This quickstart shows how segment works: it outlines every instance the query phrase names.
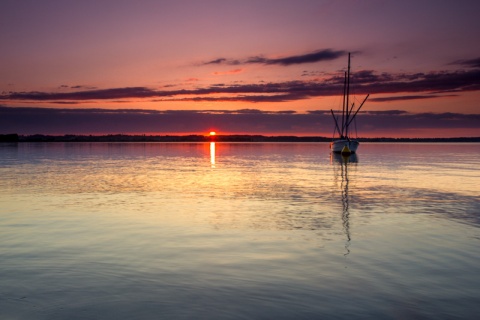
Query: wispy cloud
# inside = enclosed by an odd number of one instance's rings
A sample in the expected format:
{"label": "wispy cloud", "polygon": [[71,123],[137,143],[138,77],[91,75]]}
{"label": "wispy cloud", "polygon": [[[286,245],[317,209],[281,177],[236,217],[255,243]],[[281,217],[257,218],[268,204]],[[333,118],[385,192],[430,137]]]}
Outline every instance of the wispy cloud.
{"label": "wispy cloud", "polygon": [[397,96],[387,97],[371,98],[370,101],[377,102],[402,101],[407,100],[415,100],[430,99],[442,97],[455,97],[459,95],[407,95],[405,96]]}
{"label": "wispy cloud", "polygon": [[480,68],[480,57],[478,58],[472,59],[458,60],[450,64],[457,65],[461,65],[466,67],[475,68]]}
{"label": "wispy cloud", "polygon": [[44,101],[67,100],[97,100],[114,99],[137,98],[142,98],[155,96],[159,96],[161,92],[159,91],[155,91],[145,87],[128,87],[126,88],[115,88],[107,89],[89,90],[70,92],[40,92],[36,91],[32,92],[13,92],[0,96],[0,99],[5,100],[21,100]]}
{"label": "wispy cloud", "polygon": [[236,69],[232,70],[224,71],[213,72],[214,75],[228,75],[242,73],[243,71],[243,69]]}
{"label": "wispy cloud", "polygon": [[241,64],[240,60],[235,60],[224,58],[219,58],[206,62],[202,63],[202,65],[215,65],[224,64],[233,65],[237,65]]}
{"label": "wispy cloud", "polygon": [[205,65],[212,65],[225,64],[229,65],[252,64],[277,65],[287,66],[291,65],[300,64],[313,63],[323,61],[327,61],[336,59],[346,54],[346,51],[338,50],[326,49],[322,49],[310,53],[298,55],[289,56],[277,58],[269,58],[262,55],[250,57],[242,60],[231,59],[225,58],[219,58],[203,63]]}
{"label": "wispy cloud", "polygon": [[72,86],[63,84],[58,87],[61,89],[71,89],[80,90],[78,89],[85,90],[92,90],[97,89],[96,87],[92,86],[80,85],[76,85]]}
{"label": "wispy cloud", "polygon": [[271,65],[280,65],[287,66],[297,64],[312,63],[322,61],[334,60],[346,54],[346,51],[334,51],[330,49],[321,50],[306,54],[286,57],[280,58],[268,58],[261,56],[254,57],[250,58],[245,62],[250,63],[257,63]]}

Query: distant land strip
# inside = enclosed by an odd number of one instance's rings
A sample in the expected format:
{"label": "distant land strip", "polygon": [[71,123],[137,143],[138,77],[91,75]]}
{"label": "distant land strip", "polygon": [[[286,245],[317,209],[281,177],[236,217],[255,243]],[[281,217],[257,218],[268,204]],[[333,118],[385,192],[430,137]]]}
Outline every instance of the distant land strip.
{"label": "distant land strip", "polygon": [[[275,136],[253,135],[218,135],[214,136],[198,135],[130,135],[120,134],[98,135],[44,135],[40,134],[30,135],[6,134],[0,134],[0,142],[331,142],[332,138],[317,136]],[[362,142],[480,142],[480,137],[463,137],[441,138],[396,138],[381,137],[377,138],[357,138]]]}

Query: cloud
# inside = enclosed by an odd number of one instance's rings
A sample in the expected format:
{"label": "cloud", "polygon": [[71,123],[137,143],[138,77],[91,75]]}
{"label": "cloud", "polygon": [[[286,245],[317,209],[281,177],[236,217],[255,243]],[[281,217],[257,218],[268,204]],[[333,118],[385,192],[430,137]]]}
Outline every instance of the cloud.
{"label": "cloud", "polygon": [[446,97],[455,97],[459,95],[431,95],[427,96],[419,95],[407,95],[405,96],[384,97],[374,98],[372,98],[368,101],[375,102],[383,102],[396,101],[411,100],[428,99]]}
{"label": "cloud", "polygon": [[480,68],[480,57],[478,58],[466,60],[458,60],[450,64],[457,65],[462,65],[466,67],[475,68]]}
{"label": "cloud", "polygon": [[222,72],[213,72],[214,75],[224,75],[237,74],[243,72],[243,69],[233,69],[235,70],[231,70]]}
{"label": "cloud", "polygon": [[314,63],[316,62],[333,60],[338,58],[346,54],[346,51],[337,51],[330,49],[322,49],[310,53],[299,55],[290,56],[279,58],[268,58],[261,55],[257,56],[250,57],[243,60],[236,60],[224,58],[218,58],[204,63],[204,65],[219,64],[235,65],[244,64],[253,64],[276,65],[288,66],[298,64]]}
{"label": "cloud", "polygon": [[137,98],[142,98],[160,95],[160,93],[144,87],[129,87],[125,88],[114,88],[108,89],[88,90],[72,92],[14,92],[0,96],[0,100],[20,100],[43,101],[68,100],[97,100],[114,99]]}
{"label": "cloud", "polygon": [[80,85],[76,85],[71,87],[73,89],[77,89],[92,90],[97,89],[97,88],[93,86]]}
{"label": "cloud", "polygon": [[360,114],[368,114],[366,113],[373,115],[405,115],[410,114],[406,111],[402,110],[384,110],[380,111],[360,111]]}
{"label": "cloud", "polygon": [[[202,133],[214,128],[220,132],[256,134],[317,135],[330,135],[333,129],[333,122],[329,111],[322,110],[312,110],[304,115],[293,111],[272,112],[255,109],[223,110],[153,110],[121,109],[114,110],[106,109],[71,109],[12,107],[0,107],[0,133],[39,134],[103,134],[126,133],[134,134],[151,133],[165,134]],[[378,136],[378,132],[390,132],[396,136],[401,136],[412,130],[427,130],[464,129],[478,130],[480,115],[451,113],[427,113],[415,114],[400,110],[362,112],[358,114],[357,128],[360,136],[365,135]]]}
{"label": "cloud", "polygon": [[[291,82],[251,84],[239,84],[231,85],[219,84],[208,87],[189,90],[185,89],[177,90],[155,90],[144,87],[114,88],[111,89],[53,93],[47,92],[13,92],[6,94],[0,96],[0,100],[19,101],[66,101],[70,100],[77,101],[126,99],[137,98],[163,98],[163,101],[177,101],[181,100],[200,101],[249,101],[253,102],[268,101],[288,101],[306,98],[307,96],[317,95],[317,90],[321,90],[322,95],[331,95],[341,91],[336,87],[334,92],[329,86],[320,87],[313,83],[309,83],[300,81],[293,81]],[[214,94],[236,94],[237,96],[228,98],[208,96]]]}
{"label": "cloud", "polygon": [[480,114],[439,113],[411,113],[405,112],[392,114],[388,113],[370,112],[367,111],[358,115],[359,130],[371,130],[371,128],[378,130],[387,129],[392,132],[397,130],[428,129],[432,130],[455,129],[478,129],[478,123],[480,123]]}
{"label": "cloud", "polygon": [[76,105],[81,103],[82,102],[74,101],[55,101],[51,103],[57,104],[72,105]]}
{"label": "cloud", "polygon": [[212,65],[223,64],[234,65],[238,65],[242,63],[238,60],[234,60],[223,58],[218,58],[204,63],[201,65]]}
{"label": "cloud", "polygon": [[322,50],[319,50],[308,54],[292,56],[274,59],[271,59],[259,56],[250,58],[245,62],[250,63],[258,63],[270,65],[280,65],[287,66],[297,64],[312,63],[322,61],[334,60],[346,54],[346,51],[334,51],[330,49],[326,49]]}
{"label": "cloud", "polygon": [[[134,87],[86,90],[67,92],[1,92],[0,101],[32,101],[59,102],[78,101],[113,100],[118,101],[132,99],[155,99],[154,101],[227,101],[262,102],[282,102],[300,100],[313,97],[336,96],[341,95],[343,91],[343,79],[342,75],[334,74],[321,79],[306,81],[300,80],[280,82],[240,83],[221,83],[201,88],[172,90],[165,86],[160,90],[144,87]],[[404,73],[378,73],[371,70],[362,70],[352,75],[352,92],[359,95],[373,94],[393,94],[404,93],[403,97],[383,98],[374,98],[376,102],[406,99],[427,99],[421,93],[427,94],[431,97],[445,96],[445,93],[480,90],[480,68],[471,70],[447,71],[408,74]],[[242,69],[235,69],[230,72],[236,72]]]}
{"label": "cloud", "polygon": [[61,89],[77,89],[88,90],[92,90],[97,89],[96,87],[92,86],[79,85],[71,86],[63,84],[58,87]]}

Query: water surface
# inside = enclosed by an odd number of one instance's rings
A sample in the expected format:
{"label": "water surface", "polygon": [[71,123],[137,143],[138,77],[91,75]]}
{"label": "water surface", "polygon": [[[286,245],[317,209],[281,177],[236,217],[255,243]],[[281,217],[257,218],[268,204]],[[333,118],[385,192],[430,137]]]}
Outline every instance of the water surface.
{"label": "water surface", "polygon": [[2,143],[0,152],[0,319],[312,319],[325,318],[348,319],[475,319],[480,311],[480,261],[479,144],[361,144],[358,155],[346,159],[330,156],[327,143]]}

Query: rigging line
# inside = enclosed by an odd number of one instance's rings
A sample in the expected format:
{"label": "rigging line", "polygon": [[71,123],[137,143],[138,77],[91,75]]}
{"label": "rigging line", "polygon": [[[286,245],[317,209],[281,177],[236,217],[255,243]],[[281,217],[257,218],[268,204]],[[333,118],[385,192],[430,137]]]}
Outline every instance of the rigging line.
{"label": "rigging line", "polygon": [[353,116],[352,120],[350,120],[347,124],[347,125],[351,125],[350,124],[352,121],[356,116],[368,98],[370,94],[367,94],[367,95],[361,104],[358,108]]}
{"label": "rigging line", "polygon": [[340,130],[337,119],[332,109],[329,111],[331,111],[332,117],[333,117],[335,122],[335,126],[337,130],[339,133],[340,135]]}

